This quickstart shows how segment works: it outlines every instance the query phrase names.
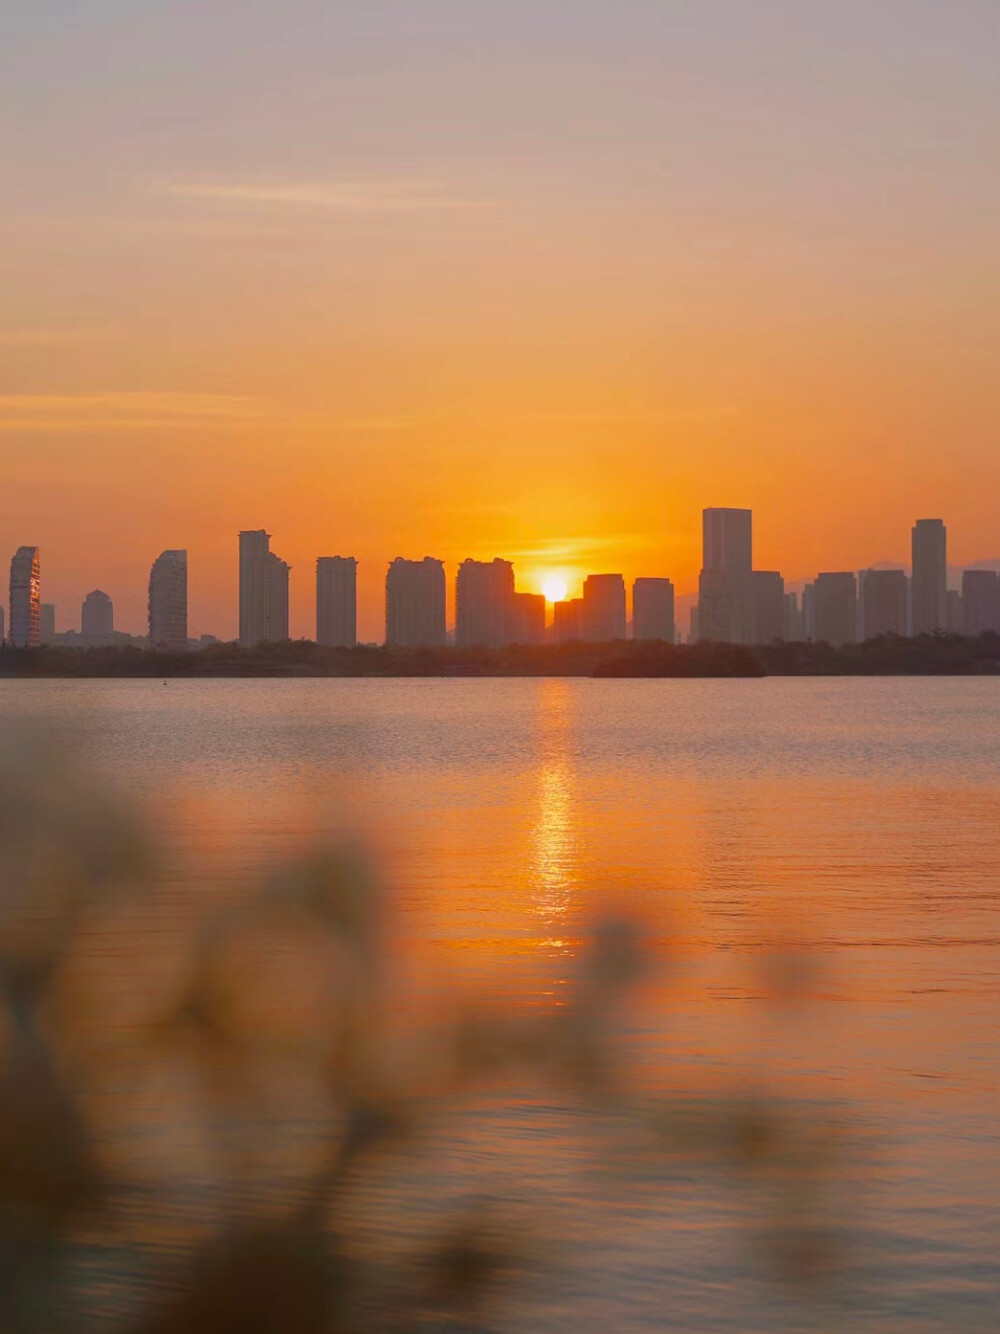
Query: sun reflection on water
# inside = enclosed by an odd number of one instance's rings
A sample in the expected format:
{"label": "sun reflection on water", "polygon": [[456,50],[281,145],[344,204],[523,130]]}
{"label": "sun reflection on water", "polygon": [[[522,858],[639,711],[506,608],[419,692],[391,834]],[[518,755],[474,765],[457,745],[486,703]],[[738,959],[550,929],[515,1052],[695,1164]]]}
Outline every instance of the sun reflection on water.
{"label": "sun reflection on water", "polygon": [[564,682],[546,682],[540,700],[540,764],[538,782],[537,815],[531,837],[535,886],[535,910],[549,936],[539,942],[543,948],[562,953],[570,948],[570,942],[564,938],[565,921],[578,906],[578,865],[574,802],[574,779],[570,742],[570,697]]}

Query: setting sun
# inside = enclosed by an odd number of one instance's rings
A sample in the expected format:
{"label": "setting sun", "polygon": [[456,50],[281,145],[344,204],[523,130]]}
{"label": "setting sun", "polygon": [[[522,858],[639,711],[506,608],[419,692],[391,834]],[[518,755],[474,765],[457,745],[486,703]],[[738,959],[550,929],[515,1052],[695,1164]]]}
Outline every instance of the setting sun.
{"label": "setting sun", "polygon": [[555,603],[565,600],[567,593],[567,581],[559,575],[548,575],[542,582],[542,590],[548,602]]}

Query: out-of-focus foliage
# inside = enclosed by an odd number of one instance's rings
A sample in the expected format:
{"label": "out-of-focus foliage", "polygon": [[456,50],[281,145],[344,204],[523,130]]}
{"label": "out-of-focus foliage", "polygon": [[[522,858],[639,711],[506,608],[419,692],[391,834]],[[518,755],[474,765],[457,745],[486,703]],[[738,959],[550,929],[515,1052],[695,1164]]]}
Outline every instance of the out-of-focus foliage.
{"label": "out-of-focus foliage", "polygon": [[[558,1095],[595,1126],[594,1151],[610,1180],[653,1180],[665,1161],[699,1162],[759,1195],[755,1214],[772,1255],[789,1276],[812,1283],[832,1262],[826,1189],[839,1152],[835,1127],[798,1116],[765,1097],[646,1085],[631,1063],[632,993],[649,963],[637,926],[608,916],[586,934],[572,983],[551,1006],[519,1004],[518,999],[409,1000],[391,982],[379,885],[365,857],[352,849],[322,850],[196,919],[173,918],[142,826],[61,755],[36,743],[6,752],[0,771],[0,1329],[10,1333],[114,1328],[152,1334],[290,1334],[486,1328],[508,1288],[542,1272],[560,1241],[559,1200],[543,1198],[534,1182],[523,1191],[474,1188],[453,1200],[434,1166],[434,1151],[506,1097],[517,1106]],[[520,1162],[502,1138],[490,1145],[495,1180],[514,1185]]]}

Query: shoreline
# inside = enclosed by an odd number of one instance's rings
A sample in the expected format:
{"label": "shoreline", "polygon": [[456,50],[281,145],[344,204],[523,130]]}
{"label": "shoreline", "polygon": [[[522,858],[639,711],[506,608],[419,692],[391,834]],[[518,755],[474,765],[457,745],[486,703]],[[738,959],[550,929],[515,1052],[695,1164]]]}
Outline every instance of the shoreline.
{"label": "shoreline", "polygon": [[47,646],[29,649],[0,648],[0,679],[220,679],[289,678],[346,679],[563,677],[605,679],[757,679],[772,676],[1000,676],[1000,635],[990,633],[972,639],[950,634],[910,639],[885,638],[837,647],[813,642],[752,646],[712,643],[681,645],[653,642],[579,643],[482,649],[447,647],[411,649],[381,646],[328,648],[303,640],[244,649],[235,644],[221,644],[186,653],[164,653],[133,647],[88,648]]}

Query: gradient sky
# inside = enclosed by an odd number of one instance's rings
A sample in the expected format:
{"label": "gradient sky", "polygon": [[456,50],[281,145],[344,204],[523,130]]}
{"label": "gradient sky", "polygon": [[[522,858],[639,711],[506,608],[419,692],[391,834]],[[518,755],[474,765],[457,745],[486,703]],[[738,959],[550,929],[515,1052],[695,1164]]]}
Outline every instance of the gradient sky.
{"label": "gradient sky", "polygon": [[359,557],[362,636],[381,635],[384,568],[391,556],[510,556],[526,589],[548,569],[672,575],[681,593],[695,587],[703,504],[754,508],[757,564],[790,578],[906,557],[913,517],[944,516],[954,564],[1000,556],[1000,9],[995,0],[503,0],[4,0],[0,17],[0,451],[0,555],[25,541],[42,546],[44,599],[58,603],[60,627],[78,625],[81,596],[99,586],[114,597],[119,628],[143,631],[148,564],[161,548],[187,546],[191,558],[191,632],[236,632],[236,530],[265,526],[292,567],[292,633],[312,633],[313,563],[319,553]]}

